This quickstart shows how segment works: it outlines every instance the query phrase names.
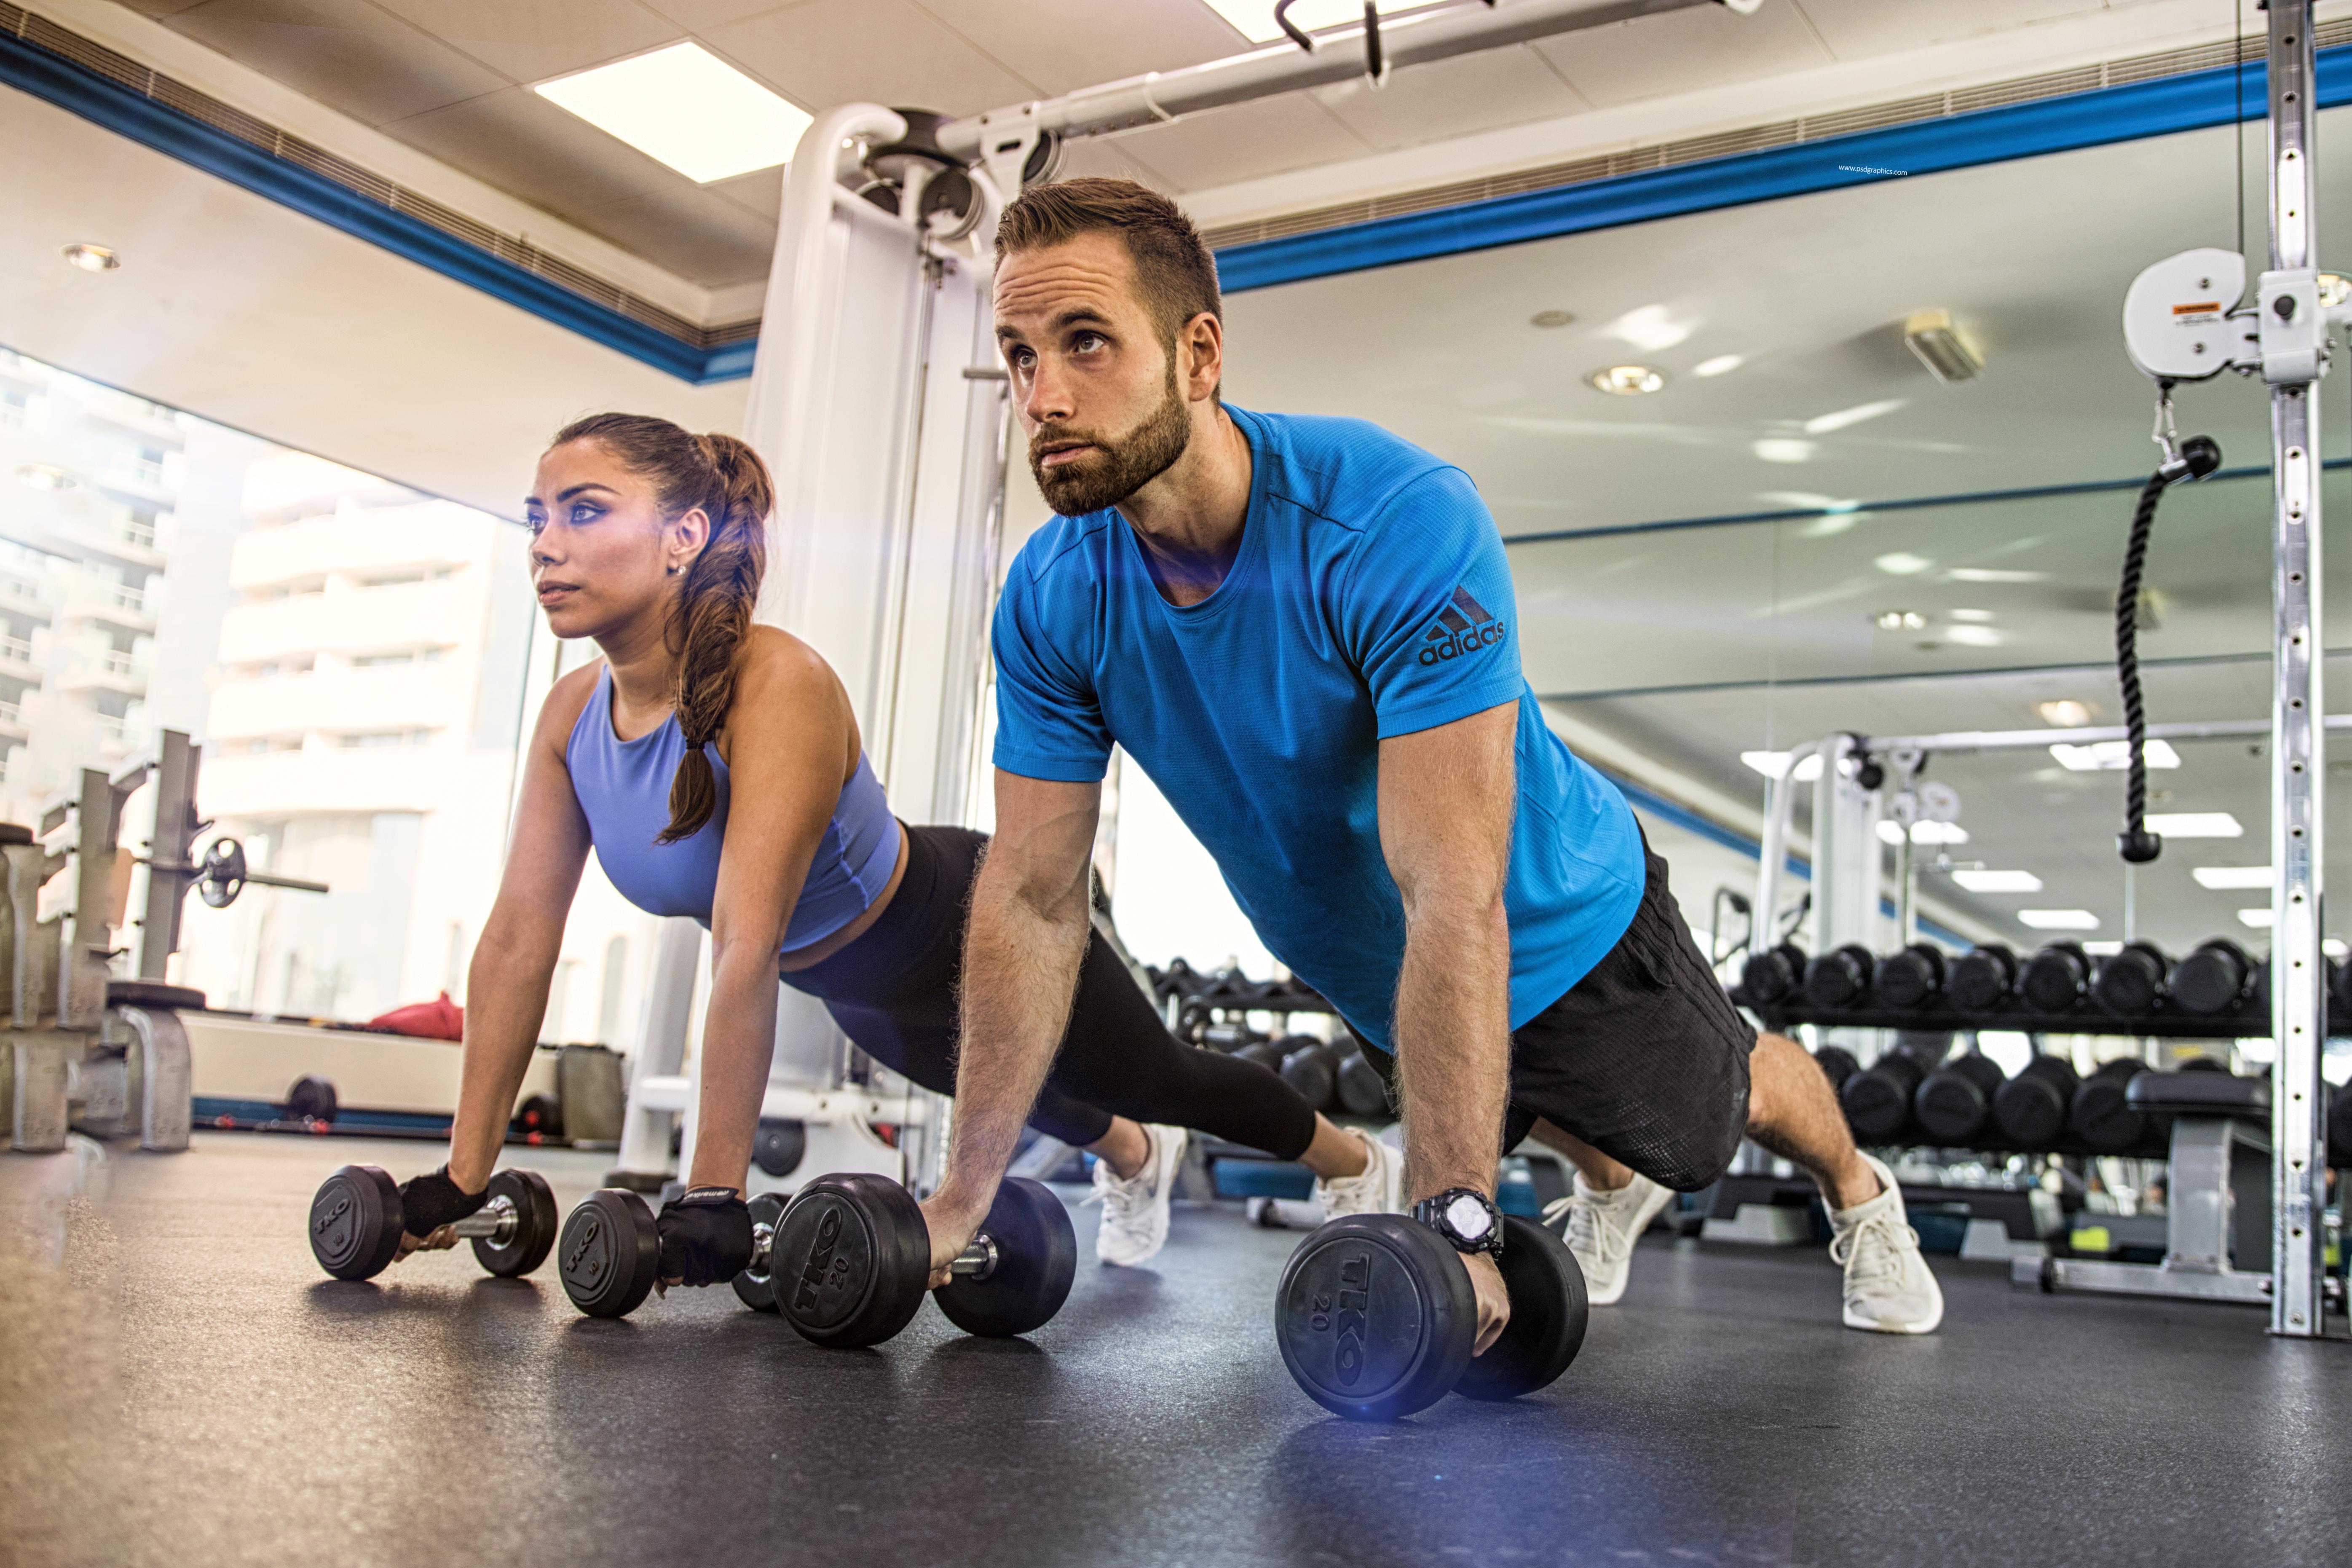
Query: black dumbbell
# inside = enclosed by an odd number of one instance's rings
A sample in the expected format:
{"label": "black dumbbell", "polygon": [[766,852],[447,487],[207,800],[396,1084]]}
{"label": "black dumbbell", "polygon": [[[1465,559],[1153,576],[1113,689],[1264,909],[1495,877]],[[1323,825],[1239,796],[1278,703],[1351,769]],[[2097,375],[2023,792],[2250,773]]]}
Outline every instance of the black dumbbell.
{"label": "black dumbbell", "polygon": [[1815,956],[1805,967],[1803,987],[1806,1001],[1816,1007],[1838,1007],[1858,1002],[1869,987],[1875,964],[1869,950],[1857,944],[1848,944]]}
{"label": "black dumbbell", "polygon": [[1915,1093],[1913,1110],[1921,1130],[1933,1142],[1946,1146],[1963,1145],[1981,1132],[1990,1118],[1991,1102],[2007,1080],[2000,1067],[1978,1052],[1950,1060],[1923,1079]]}
{"label": "black dumbbell", "polygon": [[1276,1332],[1284,1363],[1304,1393],[1338,1415],[1383,1421],[1422,1410],[1451,1391],[1482,1400],[1505,1400],[1544,1388],[1563,1373],[1580,1348],[1589,1317],[1589,1300],[1581,1271],[1559,1237],[1520,1216],[1506,1215],[1499,1267],[1510,1300],[1510,1319],[1501,1338],[1481,1357],[1470,1355],[1477,1332],[1475,1293],[1461,1255],[1434,1230],[1404,1215],[1356,1215],[1329,1222],[1302,1242],[1284,1271],[1276,1301]]}
{"label": "black dumbbell", "polygon": [[1241,1045],[1229,1053],[1235,1058],[1255,1063],[1278,1075],[1281,1069],[1285,1054],[1280,1041],[1257,1037]]}
{"label": "black dumbbell", "polygon": [[[2212,939],[2200,943],[2174,967],[2170,982],[2172,1000],[2185,1012],[2204,1016],[2224,1013],[2252,997],[2258,969],[2240,946],[2228,939]],[[2339,977],[2331,973],[2332,984]]]}
{"label": "black dumbbell", "polygon": [[2091,972],[2090,959],[2078,942],[2060,942],[2044,946],[2027,959],[2021,968],[2019,989],[2030,1007],[2040,1013],[2061,1013],[2073,1010],[2088,992]]}
{"label": "black dumbbell", "polygon": [[2146,1131],[2147,1116],[2128,1107],[2126,1090],[2131,1079],[2146,1069],[2145,1064],[2134,1058],[2119,1058],[2104,1064],[2079,1084],[2071,1102],[2068,1126],[2073,1134],[2098,1153],[2112,1154],[2126,1152],[2140,1142]]}
{"label": "black dumbbell", "polygon": [[[398,1185],[383,1169],[369,1165],[344,1165],[333,1173],[319,1189],[309,1212],[309,1237],[315,1258],[330,1276],[360,1281],[372,1278],[394,1262],[404,1228]],[[530,1273],[545,1259],[557,1234],[558,1210],[547,1182],[534,1171],[503,1170],[494,1173],[487,1185],[485,1206],[452,1226],[457,1238],[470,1240],[477,1260],[493,1276],[510,1279]]]}
{"label": "black dumbbell", "polygon": [[338,1113],[339,1102],[336,1089],[331,1080],[313,1075],[303,1075],[290,1088],[282,1110],[283,1118],[288,1121],[332,1124]]}
{"label": "black dumbbell", "polygon": [[[929,1270],[929,1238],[919,1207],[903,1186],[878,1174],[851,1173],[820,1177],[803,1187],[789,1205],[770,1194],[751,1200],[754,1258],[731,1283],[740,1300],[755,1310],[775,1311],[812,1342],[844,1348],[874,1345],[901,1331],[920,1304]],[[1058,1198],[1038,1183],[1012,1178],[1003,1184],[980,1233],[952,1265],[952,1282],[933,1293],[950,1320],[972,1334],[1003,1337],[1030,1332],[1058,1312],[1076,1278],[1075,1230]],[[604,1188],[567,1219],[561,1251],[561,1275],[575,1307],[591,1316],[621,1317],[642,1303],[658,1274],[659,1245],[654,1213],[638,1194]]]}
{"label": "black dumbbell", "polygon": [[1866,1144],[1884,1144],[1894,1141],[1910,1122],[1914,1098],[1925,1073],[1918,1061],[1902,1051],[1888,1051],[1866,1070],[1856,1073],[1842,1088],[1840,1099],[1856,1140]]}
{"label": "black dumbbell", "polygon": [[2080,1082],[2072,1064],[2059,1057],[2038,1053],[2015,1076],[1994,1091],[1991,1114],[1995,1127],[2008,1140],[2029,1149],[2046,1150],[2053,1147],[2066,1129],[2072,1102]]}
{"label": "black dumbbell", "polygon": [[1944,987],[1947,970],[1940,951],[1925,943],[1915,943],[1877,961],[1873,983],[1879,1005],[1898,1009],[1919,1007]]}
{"label": "black dumbbell", "polygon": [[1318,1112],[1335,1109],[1339,1070],[1339,1055],[1330,1046],[1310,1036],[1292,1035],[1276,1043],[1284,1051],[1278,1070],[1285,1082]]}
{"label": "black dumbbell", "polygon": [[[922,1212],[906,1188],[878,1174],[849,1173],[818,1178],[802,1188],[778,1218],[769,1256],[778,1310],[797,1332],[813,1342],[843,1349],[868,1346],[895,1336],[910,1321],[922,1300],[930,1268],[930,1240]],[[950,1266],[951,1282],[931,1292],[944,1314],[964,1331],[988,1338],[1026,1334],[1051,1320],[1066,1299],[1075,1279],[1077,1244],[1067,1211],[1050,1189],[1034,1181],[1012,1177],[1002,1184],[981,1229]]]}
{"label": "black dumbbell", "polygon": [[2171,965],[2162,952],[2150,942],[2134,940],[2099,962],[2092,982],[2092,993],[2102,1006],[2112,1012],[2128,1016],[2147,1014],[2166,993]]}
{"label": "black dumbbell", "polygon": [[1845,1084],[1861,1070],[1858,1060],[1847,1050],[1832,1045],[1825,1045],[1813,1053],[1813,1058],[1829,1079],[1832,1089],[1842,1091]]}
{"label": "black dumbbell", "polygon": [[1751,1004],[1765,1005],[1788,999],[1801,985],[1806,968],[1806,954],[1791,942],[1784,942],[1774,947],[1750,956],[1743,965],[1740,988],[1743,997]]}
{"label": "black dumbbell", "polygon": [[1391,1110],[1387,1082],[1378,1068],[1373,1066],[1360,1047],[1341,1058],[1339,1068],[1338,1090],[1340,1106],[1349,1113],[1361,1117],[1387,1116]]}
{"label": "black dumbbell", "polygon": [[1985,1012],[1999,1006],[2016,987],[2020,967],[2013,952],[2002,944],[1979,944],[1949,964],[1944,993],[1955,1007],[1965,1012]]}

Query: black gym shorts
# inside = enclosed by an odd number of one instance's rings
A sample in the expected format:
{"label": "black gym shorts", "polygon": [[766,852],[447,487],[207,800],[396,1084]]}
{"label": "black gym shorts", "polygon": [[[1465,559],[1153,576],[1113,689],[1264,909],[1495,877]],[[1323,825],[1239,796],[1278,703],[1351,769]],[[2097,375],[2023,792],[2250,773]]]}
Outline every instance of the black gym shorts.
{"label": "black gym shorts", "polygon": [[[1641,904],[1621,941],[1574,987],[1513,1033],[1510,1090],[1502,1148],[1513,1150],[1542,1118],[1668,1188],[1696,1192],[1727,1171],[1745,1133],[1749,1097],[1749,1057],[1757,1039],[1700,952],[1667,886],[1667,864],[1645,846],[1646,881]],[[1387,1073],[1392,1063],[1370,1047],[1366,1058]]]}

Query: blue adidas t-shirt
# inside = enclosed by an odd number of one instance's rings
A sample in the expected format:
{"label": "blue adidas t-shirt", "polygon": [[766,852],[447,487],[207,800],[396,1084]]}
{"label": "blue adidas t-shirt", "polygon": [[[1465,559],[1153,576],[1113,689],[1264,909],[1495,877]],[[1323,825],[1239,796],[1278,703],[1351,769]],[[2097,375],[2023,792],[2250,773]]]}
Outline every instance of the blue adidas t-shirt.
{"label": "blue adidas t-shirt", "polygon": [[1515,1028],[1557,1000],[1604,956],[1628,928],[1643,889],[1644,860],[1637,826],[1623,796],[1552,735],[1521,672],[1514,595],[1500,535],[1466,474],[1366,422],[1228,410],[1252,447],[1253,472],[1244,537],[1231,574],[1205,601],[1180,607],[1161,596],[1130,527],[1115,510],[1053,520],[1028,541],[1013,564],[993,621],[999,708],[995,765],[1021,776],[1073,783],[1101,780],[1114,742],[1127,749],[1213,857],[1235,899],[1274,955],[1332,1002],[1362,1037],[1386,1048],[1406,931],[1401,899],[1381,852],[1377,818],[1378,742],[1517,701],[1517,799],[1507,898],[1512,941],[1511,1024]]}

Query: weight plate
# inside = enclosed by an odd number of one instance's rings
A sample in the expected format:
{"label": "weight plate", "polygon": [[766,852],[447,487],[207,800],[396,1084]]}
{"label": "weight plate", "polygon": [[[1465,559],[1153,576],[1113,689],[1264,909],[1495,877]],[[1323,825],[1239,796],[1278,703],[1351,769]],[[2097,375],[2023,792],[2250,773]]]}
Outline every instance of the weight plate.
{"label": "weight plate", "polygon": [[503,1243],[489,1237],[477,1237],[470,1242],[477,1260],[486,1271],[499,1278],[518,1278],[532,1272],[543,1262],[554,1244],[561,1223],[560,1210],[545,1179],[534,1171],[502,1170],[493,1174],[486,1192],[487,1201],[505,1197],[513,1205],[516,1218],[513,1231]]}
{"label": "weight plate", "polygon": [[1301,1389],[1327,1409],[1352,1419],[1382,1420],[1411,1414],[1433,1403],[1461,1381],[1475,1336],[1475,1303],[1467,1272],[1452,1247],[1433,1230],[1402,1215],[1361,1215],[1329,1222],[1303,1242],[1285,1269],[1276,1301],[1276,1332],[1282,1359]]}
{"label": "weight plate", "polygon": [[772,1313],[779,1310],[766,1258],[758,1257],[763,1242],[772,1250],[775,1231],[786,1205],[777,1194],[766,1193],[751,1198],[748,1206],[753,1230],[755,1258],[753,1265],[738,1274],[731,1282],[739,1300],[753,1310]]}
{"label": "weight plate", "polygon": [[1498,1262],[1510,1302],[1510,1318],[1501,1337],[1482,1355],[1472,1358],[1454,1390],[1475,1400],[1506,1400],[1545,1388],[1564,1373],[1580,1351],[1590,1316],[1589,1298],[1581,1269],[1559,1236],[1521,1216],[1507,1215],[1504,1224],[1505,1250]]}
{"label": "weight plate", "polygon": [[568,1297],[582,1312],[593,1317],[619,1318],[635,1310],[653,1289],[658,1269],[659,1240],[654,1213],[640,1195],[622,1189],[604,1188],[592,1193],[565,1220],[558,1242],[558,1275]]}
{"label": "weight plate", "polygon": [[779,1313],[811,1342],[843,1348],[869,1346],[892,1337],[906,1326],[919,1306],[930,1266],[928,1229],[913,1197],[898,1184],[867,1173],[823,1176],[806,1184],[783,1211],[771,1254]]}
{"label": "weight plate", "polygon": [[1003,1183],[980,1233],[992,1239],[998,1251],[995,1266],[986,1277],[957,1276],[932,1293],[942,1312],[963,1331],[982,1337],[1011,1337],[1028,1333],[1053,1319],[1066,1300],[1074,1282],[1076,1262],[1075,1230],[1066,1207],[1049,1189],[1035,1181],[1013,1178]]}
{"label": "weight plate", "polygon": [[364,1280],[381,1272],[396,1257],[402,1231],[402,1211],[397,1184],[381,1167],[347,1164],[335,1171],[319,1189],[309,1212],[309,1237],[315,1258],[329,1275],[341,1279]]}

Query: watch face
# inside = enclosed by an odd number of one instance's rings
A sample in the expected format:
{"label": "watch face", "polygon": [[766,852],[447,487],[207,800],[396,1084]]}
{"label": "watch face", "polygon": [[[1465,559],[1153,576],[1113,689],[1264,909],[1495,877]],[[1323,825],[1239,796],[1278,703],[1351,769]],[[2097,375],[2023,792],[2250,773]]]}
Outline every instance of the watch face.
{"label": "watch face", "polygon": [[1444,1212],[1445,1222],[1452,1230],[1465,1240],[1476,1241],[1485,1239],[1493,1226],[1488,1209],[1473,1196],[1463,1194],[1451,1199]]}

